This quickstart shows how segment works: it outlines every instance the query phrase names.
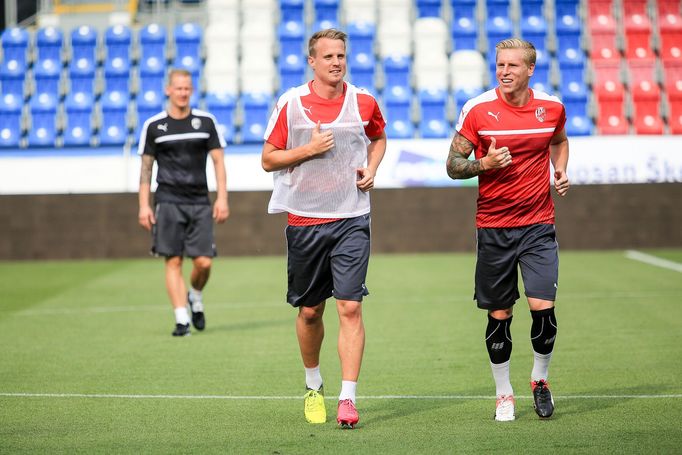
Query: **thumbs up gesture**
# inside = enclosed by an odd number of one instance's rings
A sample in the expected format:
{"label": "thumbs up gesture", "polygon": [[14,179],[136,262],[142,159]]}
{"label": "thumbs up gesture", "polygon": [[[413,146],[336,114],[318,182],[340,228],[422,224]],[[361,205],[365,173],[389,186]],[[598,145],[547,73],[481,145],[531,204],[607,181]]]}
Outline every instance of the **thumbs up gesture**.
{"label": "thumbs up gesture", "polygon": [[512,164],[512,158],[511,153],[507,147],[496,148],[496,141],[495,137],[491,137],[491,143],[489,147],[487,155],[481,159],[481,164],[484,170],[493,169],[499,169],[504,168]]}

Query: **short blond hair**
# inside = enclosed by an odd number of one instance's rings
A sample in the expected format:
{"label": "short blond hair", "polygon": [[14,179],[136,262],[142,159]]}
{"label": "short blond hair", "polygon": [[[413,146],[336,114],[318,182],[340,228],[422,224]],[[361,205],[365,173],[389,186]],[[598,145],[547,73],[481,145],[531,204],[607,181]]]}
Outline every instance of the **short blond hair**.
{"label": "short blond hair", "polygon": [[500,41],[496,45],[496,58],[500,50],[505,49],[520,49],[524,51],[525,62],[528,66],[535,65],[537,56],[536,50],[534,46],[531,42],[522,39],[516,38],[511,38]]}
{"label": "short blond hair", "polygon": [[182,76],[189,77],[191,82],[192,77],[191,73],[187,70],[183,68],[172,68],[168,71],[167,80],[167,85],[170,85],[173,79],[173,77],[178,76]]}
{"label": "short blond hair", "polygon": [[315,54],[315,46],[318,40],[324,38],[335,40],[341,40],[344,44],[344,48],[346,47],[347,39],[347,35],[345,32],[335,29],[331,28],[318,31],[311,36],[308,43],[308,55],[314,58]]}

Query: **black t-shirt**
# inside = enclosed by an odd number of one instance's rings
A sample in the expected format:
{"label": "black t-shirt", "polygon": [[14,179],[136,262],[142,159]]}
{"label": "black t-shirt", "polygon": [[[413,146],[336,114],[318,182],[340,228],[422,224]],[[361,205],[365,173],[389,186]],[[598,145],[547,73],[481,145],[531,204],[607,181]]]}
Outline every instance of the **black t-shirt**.
{"label": "black t-shirt", "polygon": [[155,156],[158,167],[156,180],[158,184],[155,195],[155,203],[164,202],[187,204],[209,204],[206,170],[208,151],[225,147],[225,141],[217,132],[215,119],[211,114],[192,108],[190,115],[182,119],[174,119],[165,111],[148,119],[142,128],[138,151],[140,155],[145,154]]}

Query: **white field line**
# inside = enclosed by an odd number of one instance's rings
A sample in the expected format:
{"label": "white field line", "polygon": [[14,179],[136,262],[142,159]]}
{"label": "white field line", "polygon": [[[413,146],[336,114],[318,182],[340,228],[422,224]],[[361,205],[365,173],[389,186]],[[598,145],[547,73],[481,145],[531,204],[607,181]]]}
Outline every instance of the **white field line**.
{"label": "white field line", "polygon": [[682,264],[664,259],[660,258],[637,251],[633,250],[627,250],[626,253],[626,257],[632,260],[634,260],[670,270],[682,273]]}
{"label": "white field line", "polygon": [[[15,392],[0,392],[0,397],[25,398],[77,398],[132,399],[165,399],[188,400],[255,400],[259,401],[292,400],[300,400],[303,396],[266,396],[244,395],[168,395],[160,394],[156,395],[136,394],[96,394],[74,393],[37,393]],[[369,395],[367,396],[358,396],[358,399],[377,400],[493,400],[496,396],[472,395]],[[625,394],[623,395],[555,395],[554,399],[682,399],[682,394],[662,394],[658,395],[650,394]],[[532,399],[532,396],[517,395],[516,399]],[[336,397],[327,397],[326,400],[336,400]]]}
{"label": "white field line", "polygon": [[[31,309],[22,311],[15,313],[18,316],[65,315],[100,314],[119,313],[149,311],[168,311],[167,305],[163,304],[157,305],[133,305],[104,307],[86,308],[61,308]],[[211,303],[210,308],[233,310],[270,308],[277,307],[287,307],[286,303],[269,304],[255,303]]]}

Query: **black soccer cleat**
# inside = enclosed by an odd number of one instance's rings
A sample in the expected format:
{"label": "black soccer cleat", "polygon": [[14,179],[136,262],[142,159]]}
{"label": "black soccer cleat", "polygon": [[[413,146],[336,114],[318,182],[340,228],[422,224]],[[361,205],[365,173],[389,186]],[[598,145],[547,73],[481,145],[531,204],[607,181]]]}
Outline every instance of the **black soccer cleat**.
{"label": "black soccer cleat", "polygon": [[205,318],[204,313],[202,307],[202,311],[198,311],[194,312],[193,303],[189,297],[189,292],[188,294],[187,300],[191,311],[192,317],[192,323],[195,328],[200,331],[203,331],[205,327]]}
{"label": "black soccer cleat", "polygon": [[554,411],[554,402],[548,384],[543,378],[537,381],[531,381],[531,385],[534,402],[534,408],[539,417],[543,418],[547,418],[551,417]]}
{"label": "black soccer cleat", "polygon": [[172,333],[173,336],[178,337],[189,336],[191,335],[189,322],[188,324],[181,324],[177,323],[175,329]]}

